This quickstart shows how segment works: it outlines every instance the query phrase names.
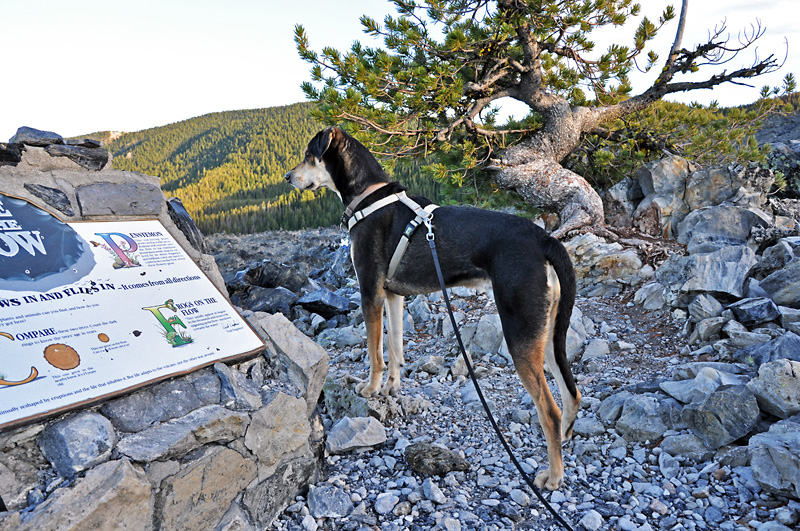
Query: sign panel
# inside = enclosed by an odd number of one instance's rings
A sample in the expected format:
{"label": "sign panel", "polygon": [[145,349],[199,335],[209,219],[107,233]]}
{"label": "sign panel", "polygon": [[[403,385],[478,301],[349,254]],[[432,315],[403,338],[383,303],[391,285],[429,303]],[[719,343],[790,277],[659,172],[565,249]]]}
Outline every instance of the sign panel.
{"label": "sign panel", "polygon": [[262,341],[172,237],[159,221],[81,222],[66,224],[30,203],[0,194],[0,427],[75,406],[222,360],[255,353],[263,348]]}

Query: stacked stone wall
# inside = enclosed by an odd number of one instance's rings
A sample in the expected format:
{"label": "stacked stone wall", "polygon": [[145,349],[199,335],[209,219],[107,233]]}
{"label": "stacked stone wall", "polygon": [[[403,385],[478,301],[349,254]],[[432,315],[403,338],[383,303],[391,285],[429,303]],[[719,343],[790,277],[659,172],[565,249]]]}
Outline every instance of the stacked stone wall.
{"label": "stacked stone wall", "polygon": [[[180,377],[158,382],[128,394],[57,416],[0,431],[0,531],[35,529],[140,529],[144,530],[247,529],[267,526],[319,473],[324,431],[316,406],[328,369],[328,355],[282,316],[248,311],[243,315],[266,342],[266,351],[254,358],[229,364],[217,363]],[[166,200],[156,177],[111,169],[109,152],[97,141],[66,141],[56,134],[24,128],[7,144],[0,144],[0,192],[26,200],[56,215],[63,222],[158,219],[227,298],[227,291],[213,258],[204,253],[203,240],[177,200]]]}

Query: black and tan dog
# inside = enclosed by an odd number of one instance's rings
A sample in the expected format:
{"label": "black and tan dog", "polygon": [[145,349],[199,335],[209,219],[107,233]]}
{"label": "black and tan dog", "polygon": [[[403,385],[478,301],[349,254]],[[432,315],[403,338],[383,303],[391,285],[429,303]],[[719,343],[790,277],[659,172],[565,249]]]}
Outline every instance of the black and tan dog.
{"label": "black and tan dog", "polygon": [[[536,484],[552,490],[560,487],[563,477],[562,440],[570,437],[581,399],[566,357],[566,338],[576,291],[574,271],[569,257],[562,244],[530,221],[516,216],[462,206],[446,206],[435,209],[432,219],[436,247],[447,286],[491,283],[505,338],[519,377],[535,403],[546,438],[550,468],[537,475]],[[424,226],[414,232],[402,260],[389,284],[386,279],[390,261],[401,237],[415,213],[402,202],[393,202],[374,211],[350,227],[351,254],[360,286],[370,365],[369,380],[356,388],[364,396],[395,394],[400,387],[400,370],[404,363],[402,337],[403,296],[437,291],[439,286]],[[371,205],[405,189],[399,183],[390,181],[378,162],[362,144],[338,128],[326,128],[310,141],[303,161],[286,174],[287,181],[299,189],[312,191],[324,186],[337,193],[348,208],[346,213],[365,212]],[[559,388],[564,408],[563,418],[545,379],[544,363],[554,376]],[[382,325],[384,306],[387,312],[388,378],[381,388],[384,368]],[[423,207],[432,202],[416,195],[413,200]]]}

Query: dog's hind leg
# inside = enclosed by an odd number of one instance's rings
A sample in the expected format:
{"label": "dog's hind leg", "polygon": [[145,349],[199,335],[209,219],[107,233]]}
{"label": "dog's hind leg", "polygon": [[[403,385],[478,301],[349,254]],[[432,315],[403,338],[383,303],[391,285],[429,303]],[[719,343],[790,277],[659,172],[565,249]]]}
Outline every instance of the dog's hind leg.
{"label": "dog's hind leg", "polygon": [[365,397],[368,397],[377,395],[382,383],[382,377],[385,365],[383,354],[383,300],[377,300],[371,299],[368,304],[365,300],[361,307],[364,315],[367,337],[368,354],[370,367],[368,381],[357,385],[356,391]]}
{"label": "dog's hind leg", "polygon": [[[560,299],[560,285],[555,271],[551,265],[547,263],[547,282],[550,295],[546,329],[548,338],[545,353],[545,362],[548,369],[553,376],[558,386],[561,397],[563,409],[561,428],[562,441],[571,439],[573,426],[577,416],[581,399],[580,391],[573,385],[574,397],[556,360],[553,342],[556,316]],[[572,379],[571,373],[568,377]]]}
{"label": "dog's hind leg", "polygon": [[400,387],[401,377],[400,370],[404,366],[403,345],[403,316],[404,300],[403,296],[387,292],[385,305],[387,320],[388,373],[387,379],[380,393],[385,396],[392,395],[396,395]]}
{"label": "dog's hind leg", "polygon": [[562,484],[564,472],[561,443],[561,412],[548,386],[543,369],[547,338],[545,334],[534,340],[532,345],[516,345],[510,348],[516,370],[524,386],[532,398],[536,406],[539,420],[545,435],[548,454],[549,468],[537,474],[535,481],[537,487],[545,487],[550,490],[558,489]]}

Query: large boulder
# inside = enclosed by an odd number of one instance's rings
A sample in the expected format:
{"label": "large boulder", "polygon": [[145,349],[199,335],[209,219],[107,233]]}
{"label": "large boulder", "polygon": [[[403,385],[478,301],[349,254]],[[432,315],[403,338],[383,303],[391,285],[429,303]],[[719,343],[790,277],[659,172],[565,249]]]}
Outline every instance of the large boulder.
{"label": "large boulder", "polygon": [[772,222],[767,214],[755,208],[745,208],[726,203],[720,205],[705,207],[690,212],[678,225],[677,242],[687,245],[687,251],[691,254],[715,251],[724,247],[734,245],[746,245],[753,226],[768,227]]}
{"label": "large boulder", "polygon": [[9,141],[9,143],[16,144],[24,144],[30,146],[45,147],[52,144],[61,145],[65,143],[64,138],[60,135],[53,132],[40,130],[30,127],[24,126],[17,129],[16,133]]}
{"label": "large boulder", "polygon": [[328,319],[335,317],[336,315],[345,314],[356,307],[357,305],[325,288],[321,288],[302,296],[298,299],[297,303],[310,312],[319,314]]}
{"label": "large boulder", "polygon": [[286,264],[281,263],[270,260],[264,260],[258,265],[247,269],[242,273],[241,278],[249,284],[265,288],[273,288],[282,287],[296,293],[307,283],[308,277],[299,269]]}
{"label": "large boulder", "polygon": [[633,215],[635,226],[646,233],[668,237],[674,236],[677,224],[689,211],[682,198],[685,193],[686,180],[693,168],[687,160],[676,156],[668,156],[647,164],[637,170],[636,175],[644,198],[637,207]]}
{"label": "large boulder", "polygon": [[800,500],[800,415],[796,415],[772,425],[767,432],[754,435],[748,443],[748,448],[753,477],[764,490],[785,496]]}
{"label": "large boulder", "polygon": [[767,200],[769,191],[774,181],[774,176],[771,171],[754,166],[744,166],[736,164],[731,165],[705,168],[694,171],[686,182],[684,200],[690,210],[695,210],[711,205],[717,205],[726,201],[735,202],[742,206],[759,208],[763,207]]}
{"label": "large boulder", "polygon": [[743,324],[750,327],[771,321],[776,320],[780,315],[778,308],[769,298],[749,298],[738,301],[728,307],[733,313],[738,321]]}
{"label": "large boulder", "polygon": [[786,306],[794,308],[800,308],[800,259],[794,259],[782,269],[775,271],[762,280],[759,285],[777,305]]}
{"label": "large boulder", "polygon": [[786,333],[770,341],[761,343],[738,350],[733,355],[735,360],[753,367],[757,368],[764,363],[781,359],[787,359],[795,361],[800,361],[800,336],[792,332],[786,332]]}
{"label": "large boulder", "polygon": [[758,377],[750,381],[747,386],[755,396],[761,409],[782,419],[800,413],[800,362],[782,359],[760,365],[758,373]]}
{"label": "large boulder", "polygon": [[757,261],[755,254],[748,246],[740,245],[721,248],[713,252],[687,256],[675,255],[670,256],[656,271],[656,279],[663,285],[670,287],[671,291],[681,294],[705,293],[718,294],[740,298],[744,297],[744,284],[750,269]]}
{"label": "large boulder", "polygon": [[716,390],[703,400],[690,403],[683,408],[681,416],[691,432],[703,441],[708,449],[716,449],[731,443],[745,436],[754,429],[760,418],[760,412],[756,398],[750,390],[744,385],[723,386]]}

